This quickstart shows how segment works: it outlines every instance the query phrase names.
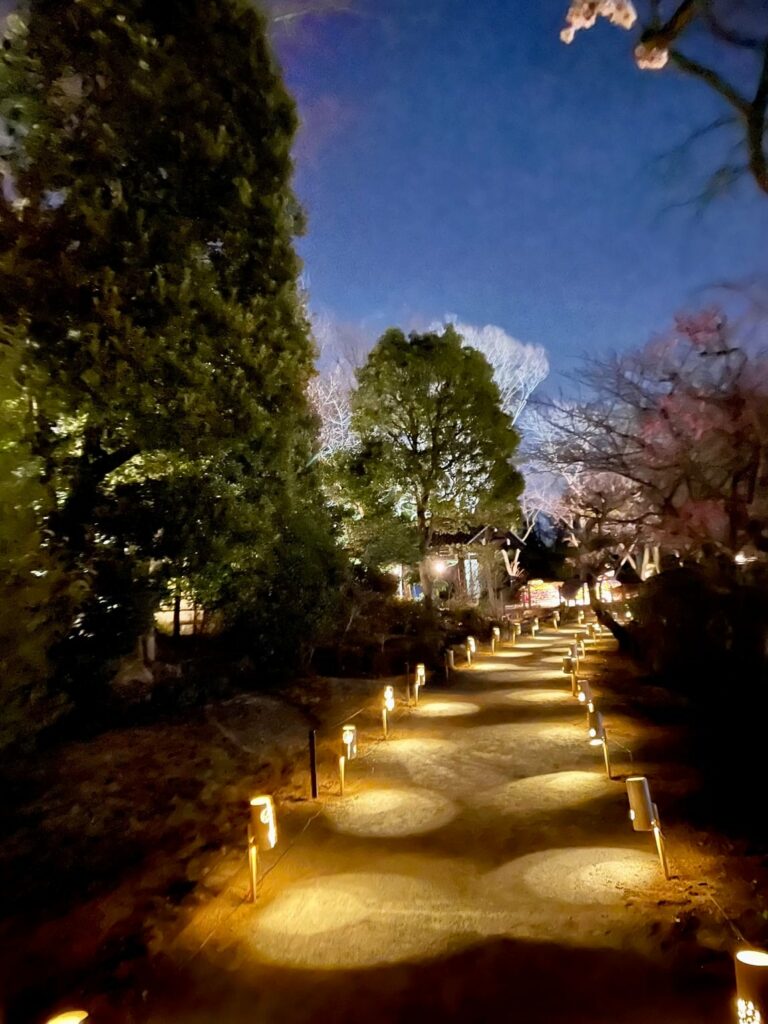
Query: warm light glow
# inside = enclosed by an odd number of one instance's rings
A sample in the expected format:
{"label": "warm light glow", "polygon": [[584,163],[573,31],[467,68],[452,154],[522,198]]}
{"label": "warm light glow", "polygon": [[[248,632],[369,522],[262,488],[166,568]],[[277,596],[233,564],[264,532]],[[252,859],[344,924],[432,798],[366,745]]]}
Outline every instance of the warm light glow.
{"label": "warm light glow", "polygon": [[563,771],[514,780],[488,791],[477,794],[476,802],[480,807],[489,807],[501,814],[525,815],[554,811],[588,802],[605,795],[609,790],[605,777],[592,771]]}
{"label": "warm light glow", "polygon": [[469,651],[473,654],[476,652],[476,639],[472,636],[468,636],[466,641],[466,645]]}
{"label": "warm light glow", "polygon": [[348,761],[356,758],[357,754],[357,731],[355,726],[351,724],[347,724],[342,727],[342,744],[344,748],[344,754]]}
{"label": "warm light glow", "polygon": [[372,789],[330,804],[324,809],[324,814],[337,830],[343,833],[365,837],[391,837],[424,834],[445,826],[456,816],[457,808],[452,802],[442,795],[429,790],[416,788],[394,789]]}
{"label": "warm light glow", "polygon": [[83,1010],[70,1010],[62,1013],[48,1020],[45,1024],[79,1024],[88,1018],[88,1012]]}
{"label": "warm light glow", "polygon": [[392,712],[395,707],[395,703],[394,690],[393,686],[389,685],[384,688],[384,707],[388,712]]}
{"label": "warm light glow", "polygon": [[456,701],[433,701],[429,703],[420,705],[414,713],[422,717],[451,717],[476,714],[480,711],[480,707],[472,703]]}
{"label": "warm light glow", "polygon": [[432,562],[432,564],[434,573],[438,575],[442,575],[446,570],[447,567],[445,561],[439,559]]}
{"label": "warm light glow", "polygon": [[745,964],[757,967],[768,967],[768,953],[756,950],[741,950],[736,953],[736,959]]}
{"label": "warm light glow", "polygon": [[508,700],[514,703],[529,704],[548,704],[563,703],[566,698],[566,693],[560,689],[536,689],[534,690],[517,690],[511,691],[503,695],[504,700]]}
{"label": "warm light glow", "polygon": [[592,743],[597,746],[605,738],[605,730],[602,716],[599,711],[594,711],[588,715],[588,737],[598,739],[598,743]]}
{"label": "warm light glow", "polygon": [[277,843],[276,816],[272,797],[267,795],[259,795],[250,799],[250,806],[254,808],[260,808],[258,817],[259,823],[265,827],[259,830],[259,835],[256,837],[260,848],[271,849],[275,847]]}
{"label": "warm light glow", "polygon": [[426,681],[426,677],[425,666],[423,663],[417,663],[415,670],[416,684],[419,686],[424,686]]}
{"label": "warm light glow", "polygon": [[604,741],[603,738],[595,738],[590,740],[590,745],[597,747],[602,746]]}
{"label": "warm light glow", "polygon": [[762,1024],[762,1016],[758,1008],[750,1001],[742,999],[737,999],[737,1011],[739,1024]]}
{"label": "warm light glow", "polygon": [[520,900],[519,881],[530,892],[541,898],[585,906],[598,904],[609,905],[621,905],[626,900],[627,890],[645,892],[657,883],[658,869],[656,858],[652,855],[624,848],[598,847],[548,850],[523,856],[490,873],[485,880],[493,882],[495,891],[502,900],[507,892],[513,899]]}

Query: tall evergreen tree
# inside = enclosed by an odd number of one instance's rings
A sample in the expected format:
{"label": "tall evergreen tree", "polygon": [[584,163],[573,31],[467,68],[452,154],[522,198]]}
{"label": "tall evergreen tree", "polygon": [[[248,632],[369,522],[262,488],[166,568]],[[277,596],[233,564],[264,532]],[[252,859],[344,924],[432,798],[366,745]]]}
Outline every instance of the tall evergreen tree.
{"label": "tall evergreen tree", "polygon": [[26,339],[19,378],[34,414],[30,443],[52,503],[44,522],[56,557],[87,593],[57,654],[70,674],[81,671],[71,653],[125,650],[146,624],[164,574],[202,575],[210,602],[225,601],[236,617],[239,581],[263,592],[292,516],[311,498],[312,487],[298,477],[309,460],[314,425],[304,400],[314,352],[297,288],[299,265],[292,242],[303,221],[289,182],[296,112],[267,43],[263,18],[247,0],[33,0],[9,21],[0,67],[5,185],[0,207],[0,343]]}
{"label": "tall evergreen tree", "polygon": [[421,581],[427,603],[431,601],[432,579],[427,560],[434,533],[490,524],[509,528],[517,517],[522,480],[512,463],[519,440],[508,415],[502,411],[499,391],[489,364],[481,352],[463,345],[461,337],[451,325],[439,332],[406,335],[395,327],[385,332],[372,350],[365,365],[357,372],[358,386],[352,397],[352,427],[359,443],[348,459],[348,479],[364,518],[386,516],[394,527],[409,521],[418,548]]}

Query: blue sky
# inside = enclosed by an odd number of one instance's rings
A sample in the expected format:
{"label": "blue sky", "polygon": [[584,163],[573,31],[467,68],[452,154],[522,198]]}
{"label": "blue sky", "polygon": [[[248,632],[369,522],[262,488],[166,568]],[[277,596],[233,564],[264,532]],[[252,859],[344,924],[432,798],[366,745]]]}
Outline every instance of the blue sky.
{"label": "blue sky", "polygon": [[749,182],[704,210],[674,204],[695,195],[730,138],[701,143],[688,166],[669,166],[668,156],[691,132],[724,113],[719,101],[702,86],[670,73],[639,72],[631,61],[631,35],[606,24],[580,34],[569,48],[558,40],[567,0],[380,0],[376,10],[307,21],[292,35],[278,35],[278,51],[305,123],[297,148],[297,191],[308,212],[309,229],[301,244],[313,307],[374,337],[387,325],[422,326],[449,312],[475,324],[496,323],[520,339],[546,345],[555,371],[566,371],[580,353],[639,344],[666,327],[677,310],[706,300],[706,287],[768,271],[768,200]]}

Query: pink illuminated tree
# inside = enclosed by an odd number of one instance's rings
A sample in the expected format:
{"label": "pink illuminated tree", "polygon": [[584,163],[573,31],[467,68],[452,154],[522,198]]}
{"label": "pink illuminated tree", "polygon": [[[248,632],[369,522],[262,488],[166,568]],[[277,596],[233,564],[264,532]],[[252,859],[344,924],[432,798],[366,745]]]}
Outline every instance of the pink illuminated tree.
{"label": "pink illuminated tree", "polygon": [[587,362],[579,378],[589,397],[577,403],[553,403],[552,416],[557,425],[559,458],[582,473],[609,474],[626,482],[631,492],[634,512],[625,518],[636,521],[638,535],[688,557],[719,552],[734,556],[747,545],[768,551],[768,361],[763,353],[749,351],[738,342],[725,317],[716,309],[678,317],[673,330],[637,352]]}

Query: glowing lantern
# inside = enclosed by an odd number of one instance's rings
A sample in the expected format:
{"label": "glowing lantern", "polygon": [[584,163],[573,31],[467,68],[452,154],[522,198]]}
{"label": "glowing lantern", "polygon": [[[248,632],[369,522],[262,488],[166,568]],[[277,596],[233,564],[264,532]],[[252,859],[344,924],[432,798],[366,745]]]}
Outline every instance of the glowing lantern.
{"label": "glowing lantern", "polygon": [[588,718],[588,735],[592,745],[598,745],[602,742],[605,732],[602,715],[599,711],[593,711]]}
{"label": "glowing lantern", "polygon": [[472,664],[472,657],[476,651],[476,642],[474,636],[467,636],[465,644],[466,658],[468,666]]}
{"label": "glowing lantern", "polygon": [[420,686],[422,687],[426,685],[426,680],[425,665],[422,663],[417,663],[415,671],[415,678],[416,686]]}
{"label": "glowing lantern", "polygon": [[269,850],[274,848],[277,843],[276,817],[273,797],[266,795],[260,795],[250,799],[251,819],[251,828],[257,845],[260,850]]}
{"label": "glowing lantern", "polygon": [[267,795],[260,795],[251,798],[249,802],[250,808],[250,819],[247,836],[248,846],[248,857],[250,880],[250,898],[252,902],[256,901],[258,886],[258,855],[260,850],[271,850],[277,845],[276,817],[274,803],[272,797]]}
{"label": "glowing lantern", "polygon": [[742,949],[735,954],[735,964],[737,999],[738,1024],[765,1024],[768,1019],[768,953],[754,949]]}
{"label": "glowing lantern", "polygon": [[590,685],[587,680],[577,680],[577,698],[580,703],[585,704],[589,712],[594,712],[594,703]]}
{"label": "glowing lantern", "polygon": [[357,757],[357,733],[356,726],[349,724],[345,724],[342,728],[342,754],[349,762]]}
{"label": "glowing lantern", "polygon": [[81,1010],[69,1010],[61,1013],[54,1017],[49,1019],[45,1024],[81,1024],[81,1022],[86,1021],[89,1015],[87,1011]]}
{"label": "glowing lantern", "polygon": [[540,627],[539,625],[539,621],[538,617],[534,617],[531,624],[531,635],[534,636],[538,633]]}
{"label": "glowing lantern", "polygon": [[493,626],[491,633],[491,652],[495,654],[496,647],[501,639],[501,629],[497,626]]}
{"label": "glowing lantern", "polygon": [[657,818],[656,806],[652,803],[647,777],[635,776],[627,778],[626,783],[630,808],[629,815],[633,825],[633,829],[637,831],[652,831]]}
{"label": "glowing lantern", "polygon": [[592,710],[588,715],[588,738],[591,746],[602,746],[607,776],[610,780],[612,777],[610,759],[607,738],[607,733],[604,726],[602,716],[600,712],[596,710]]}
{"label": "glowing lantern", "polygon": [[388,739],[388,715],[394,711],[395,703],[394,690],[392,685],[387,685],[384,690],[382,712],[382,719],[384,738]]}
{"label": "glowing lantern", "polygon": [[579,625],[583,624],[584,622],[584,614],[583,609],[579,609],[577,613],[577,621]]}
{"label": "glowing lantern", "polygon": [[653,832],[657,850],[664,875],[666,879],[670,877],[663,834],[661,828],[657,806],[652,801],[647,778],[643,776],[633,776],[626,779],[627,793],[630,805],[629,817],[632,822],[634,830]]}
{"label": "glowing lantern", "polygon": [[557,630],[559,629],[560,615],[559,611],[555,610],[552,616],[554,629]]}

